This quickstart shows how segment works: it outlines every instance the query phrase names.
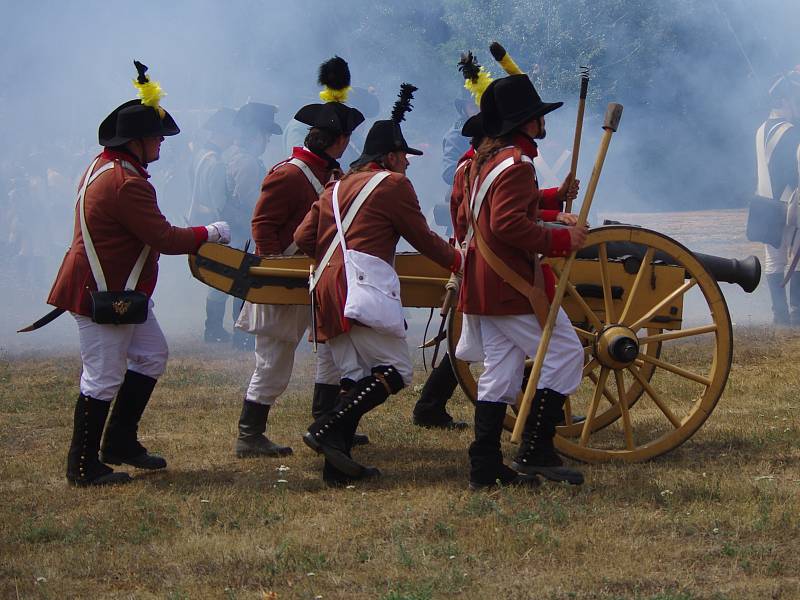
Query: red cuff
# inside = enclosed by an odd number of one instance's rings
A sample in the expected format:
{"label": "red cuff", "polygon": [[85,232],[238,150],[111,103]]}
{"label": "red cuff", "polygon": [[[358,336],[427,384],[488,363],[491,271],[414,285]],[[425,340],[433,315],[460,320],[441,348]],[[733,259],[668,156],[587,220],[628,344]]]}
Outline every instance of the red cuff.
{"label": "red cuff", "polygon": [[208,230],[203,226],[198,226],[196,227],[190,227],[193,233],[195,238],[196,249],[200,247],[203,243],[207,241],[208,237]]}
{"label": "red cuff", "polygon": [[567,257],[570,253],[571,240],[568,228],[553,228],[549,230],[551,237],[550,249],[546,256],[553,257]]}
{"label": "red cuff", "polygon": [[453,273],[457,273],[461,270],[463,257],[460,251],[454,249],[455,254],[453,263],[450,267],[450,271]]}
{"label": "red cuff", "polygon": [[545,209],[547,210],[539,210],[538,215],[543,222],[553,222],[557,221],[557,218],[561,211],[555,210]]}
{"label": "red cuff", "polygon": [[558,194],[559,188],[549,188],[540,190],[540,208],[543,209],[562,211],[564,204],[560,199]]}

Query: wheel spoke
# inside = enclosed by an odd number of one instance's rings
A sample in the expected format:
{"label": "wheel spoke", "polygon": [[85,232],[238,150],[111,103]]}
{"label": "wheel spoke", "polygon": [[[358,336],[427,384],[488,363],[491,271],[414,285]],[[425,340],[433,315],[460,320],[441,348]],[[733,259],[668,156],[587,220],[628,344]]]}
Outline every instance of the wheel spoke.
{"label": "wheel spoke", "polygon": [[583,371],[582,377],[585,377],[591,374],[594,369],[599,365],[598,361],[594,358],[592,358],[589,363],[584,366]]}
{"label": "wheel spoke", "polygon": [[621,315],[619,319],[619,323],[625,323],[626,320],[632,307],[640,286],[645,278],[646,272],[651,265],[655,250],[653,247],[649,247],[646,252],[641,263],[632,287],[630,291]]}
{"label": "wheel spoke", "polygon": [[619,402],[626,446],[627,450],[631,450],[635,447],[633,436],[628,405],[627,393],[625,389],[624,374],[622,370],[616,370],[614,371],[619,398]]}
{"label": "wheel spoke", "polygon": [[593,341],[597,336],[593,333],[578,327],[573,326],[575,331],[578,336]]}
{"label": "wheel spoke", "polygon": [[610,370],[606,367],[602,367],[589,410],[581,432],[579,445],[586,447],[596,412],[607,381]]}
{"label": "wheel spoke", "polygon": [[[617,404],[617,400],[606,385],[603,390],[603,395],[613,407]],[[592,372],[588,372],[586,376],[594,383],[597,384],[599,380],[597,375]]]}
{"label": "wheel spoke", "polygon": [[643,361],[664,369],[675,374],[707,386],[711,386],[712,380],[704,376],[695,373],[648,355],[640,353],[639,358]]}
{"label": "wheel spoke", "polygon": [[641,374],[638,370],[629,365],[628,370],[637,380],[657,406],[668,419],[676,429],[680,427],[681,423],[680,421],[664,402],[659,395],[645,378]]}
{"label": "wheel spoke", "polygon": [[572,417],[571,404],[570,397],[567,397],[564,403],[564,408],[563,408],[565,419],[564,421],[566,426],[572,425]]}
{"label": "wheel spoke", "polygon": [[[578,292],[574,285],[571,282],[567,281],[566,286],[566,293],[570,294],[575,300],[588,319],[591,325],[592,325],[599,331],[602,327],[602,323],[592,309]],[[560,273],[554,267],[553,270],[556,278],[560,278]]]}
{"label": "wheel spoke", "polygon": [[717,331],[717,326],[714,324],[705,326],[685,329],[639,338],[640,345],[659,342],[689,337]]}
{"label": "wheel spoke", "polygon": [[635,322],[629,325],[630,329],[636,331],[645,323],[654,317],[659,311],[676,298],[680,296],[696,285],[697,283],[696,279],[692,278],[673,291],[664,298],[642,316]]}
{"label": "wheel spoke", "polygon": [[606,243],[601,243],[598,248],[598,255],[600,266],[600,274],[603,291],[605,318],[605,323],[614,323],[615,319],[614,312],[610,281],[608,271],[608,260]]}

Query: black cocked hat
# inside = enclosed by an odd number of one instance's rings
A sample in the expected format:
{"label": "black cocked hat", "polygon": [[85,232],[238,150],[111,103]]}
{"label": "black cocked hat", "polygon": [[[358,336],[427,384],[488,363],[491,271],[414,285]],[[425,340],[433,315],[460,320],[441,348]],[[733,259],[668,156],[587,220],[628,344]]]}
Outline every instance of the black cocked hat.
{"label": "black cocked hat", "polygon": [[234,126],[240,130],[245,131],[254,129],[268,133],[278,135],[282,134],[282,129],[275,121],[275,115],[278,110],[276,106],[264,103],[252,102],[248,102],[238,110],[234,119]]}
{"label": "black cocked hat", "polygon": [[360,111],[345,104],[351,90],[351,76],[347,62],[339,56],[335,56],[320,64],[318,75],[318,82],[323,88],[319,96],[325,103],[317,103],[304,106],[295,114],[295,120],[315,128],[327,129],[337,135],[350,135],[364,120],[364,116]]}
{"label": "black cocked hat", "polygon": [[374,161],[391,152],[401,152],[418,156],[423,154],[422,151],[410,147],[404,137],[400,125],[405,118],[405,114],[411,111],[412,107],[413,93],[417,88],[411,84],[403,83],[399,94],[392,111],[391,119],[376,121],[370,129],[366,137],[362,154],[349,166],[356,167]]}
{"label": "black cocked hat", "polygon": [[171,115],[160,106],[159,102],[163,93],[158,82],[152,82],[146,74],[148,67],[138,61],[134,61],[138,76],[133,85],[139,90],[139,99],[128,101],[119,106],[103,120],[99,127],[98,138],[100,145],[107,147],[119,146],[137,138],[150,137],[170,136],[178,134],[180,130]]}
{"label": "black cocked hat", "polygon": [[134,99],[122,104],[106,117],[100,125],[98,132],[98,138],[100,146],[109,147],[119,146],[137,138],[167,136],[176,135],[181,131],[170,114],[165,109],[163,119],[157,110],[151,107],[143,105],[139,99]]}
{"label": "black cocked hat", "polygon": [[329,102],[322,104],[310,104],[303,107],[297,112],[294,119],[309,126],[329,130],[338,135],[350,135],[364,120],[364,116],[360,111],[339,102]]}
{"label": "black cocked hat", "polygon": [[534,118],[543,116],[562,106],[564,102],[547,103],[542,101],[532,82],[526,74],[518,74],[498,79],[492,82],[481,97],[481,109],[483,129],[486,135],[493,137],[505,135]]}
{"label": "black cocked hat", "polygon": [[215,133],[225,134],[229,134],[233,133],[233,125],[237,112],[233,109],[224,107],[219,109],[209,117],[203,126],[205,130]]}

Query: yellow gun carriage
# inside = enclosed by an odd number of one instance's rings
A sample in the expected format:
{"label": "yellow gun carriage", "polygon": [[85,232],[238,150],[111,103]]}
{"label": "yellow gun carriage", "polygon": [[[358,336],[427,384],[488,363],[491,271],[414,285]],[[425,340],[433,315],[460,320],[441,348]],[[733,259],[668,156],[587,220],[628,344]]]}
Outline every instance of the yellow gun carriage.
{"label": "yellow gun carriage", "polygon": [[[724,391],[731,364],[733,345],[731,319],[718,280],[737,284],[749,293],[758,286],[761,265],[754,256],[741,261],[697,254],[663,234],[634,226],[619,224],[592,229],[571,270],[566,294],[562,304],[584,345],[585,363],[582,387],[568,401],[565,408],[566,423],[557,429],[556,446],[561,453],[584,462],[643,461],[672,450],[690,438],[710,415]],[[307,281],[311,260],[304,256],[260,257],[216,244],[205,244],[189,261],[192,274],[207,285],[256,304],[310,305]],[[441,308],[449,273],[420,254],[400,253],[394,263],[400,279],[404,307]],[[481,365],[470,365],[454,358],[461,325],[460,314],[452,310],[448,321],[447,343],[457,379],[466,396],[474,402]],[[558,276],[565,259],[547,259]],[[506,428],[512,430],[516,418],[510,413],[506,418]],[[573,415],[587,415],[583,422],[573,422]]]}

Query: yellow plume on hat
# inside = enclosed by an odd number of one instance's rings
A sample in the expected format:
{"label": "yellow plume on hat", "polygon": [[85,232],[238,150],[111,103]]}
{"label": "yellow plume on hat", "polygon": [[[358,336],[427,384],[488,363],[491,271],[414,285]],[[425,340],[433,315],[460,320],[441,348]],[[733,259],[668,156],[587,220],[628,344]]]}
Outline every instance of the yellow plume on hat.
{"label": "yellow plume on hat", "polygon": [[495,41],[490,44],[490,51],[492,55],[505,71],[509,75],[519,75],[524,73],[506,51],[502,45]]}
{"label": "yellow plume on hat", "polygon": [[481,98],[486,89],[493,80],[488,71],[478,63],[474,55],[470,51],[465,54],[462,54],[458,66],[463,75],[465,80],[464,87],[470,92],[479,107]]}
{"label": "yellow plume on hat", "polygon": [[348,64],[345,60],[338,56],[335,56],[320,65],[318,77],[318,83],[323,86],[323,90],[318,94],[323,102],[334,102],[345,103],[351,89],[350,85],[351,77]]}
{"label": "yellow plume on hat", "polygon": [[159,83],[150,80],[146,73],[149,67],[136,60],[133,61],[138,73],[137,79],[133,80],[133,84],[138,91],[138,96],[141,100],[141,104],[155,108],[163,120],[166,111],[160,106],[160,99],[165,95]]}

